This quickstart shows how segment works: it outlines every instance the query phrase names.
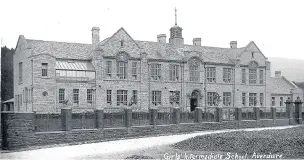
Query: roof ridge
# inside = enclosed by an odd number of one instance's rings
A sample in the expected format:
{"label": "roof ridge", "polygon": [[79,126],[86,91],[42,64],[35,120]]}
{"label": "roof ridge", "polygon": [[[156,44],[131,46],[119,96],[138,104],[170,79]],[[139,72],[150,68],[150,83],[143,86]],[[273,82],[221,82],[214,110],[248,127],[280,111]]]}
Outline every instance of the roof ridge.
{"label": "roof ridge", "polygon": [[36,41],[47,42],[60,43],[74,44],[88,45],[93,45],[91,44],[85,43],[71,42],[56,41],[50,41],[44,40],[30,39],[26,39],[28,42],[28,40],[31,41]]}
{"label": "roof ridge", "polygon": [[206,46],[193,45],[185,44],[185,46],[198,47],[212,48],[223,49],[230,49],[232,50],[237,49],[235,50],[239,49],[243,49],[246,47],[234,48],[228,48],[220,47]]}

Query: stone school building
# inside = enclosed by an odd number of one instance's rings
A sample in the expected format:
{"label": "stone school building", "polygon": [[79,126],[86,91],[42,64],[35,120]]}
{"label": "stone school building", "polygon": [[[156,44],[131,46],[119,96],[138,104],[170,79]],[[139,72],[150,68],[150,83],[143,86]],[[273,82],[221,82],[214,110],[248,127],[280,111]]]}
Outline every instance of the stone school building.
{"label": "stone school building", "polygon": [[213,47],[204,46],[200,38],[193,38],[193,44],[184,44],[184,40],[181,27],[176,24],[170,28],[169,40],[166,34],[158,34],[156,41],[134,40],[125,29],[121,28],[109,38],[100,41],[100,30],[97,26],[91,29],[92,39],[92,44],[71,43],[28,39],[20,34],[14,55],[14,106],[11,110],[23,112],[33,111],[38,112],[59,112],[62,107],[70,107],[74,111],[88,111],[100,108],[117,108],[128,106],[135,110],[146,110],[150,108],[161,108],[180,107],[182,111],[192,111],[197,107],[246,107],[259,106],[263,107],[280,106],[285,106],[284,102],[290,97],[293,101],[299,96],[303,102],[303,91],[294,84],[282,76],[280,72],[276,72],[275,77],[271,77],[270,63],[267,58],[253,41],[242,47],[238,47],[236,41],[231,41],[227,48]]}

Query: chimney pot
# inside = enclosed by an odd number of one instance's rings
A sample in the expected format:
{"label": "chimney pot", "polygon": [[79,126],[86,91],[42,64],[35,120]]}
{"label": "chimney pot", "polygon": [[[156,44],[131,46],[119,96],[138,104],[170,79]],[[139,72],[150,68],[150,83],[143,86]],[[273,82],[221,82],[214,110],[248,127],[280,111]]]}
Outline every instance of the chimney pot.
{"label": "chimney pot", "polygon": [[196,46],[201,46],[201,38],[193,38],[193,45]]}
{"label": "chimney pot", "polygon": [[99,33],[99,29],[100,31],[99,27],[92,27],[92,31],[91,29],[92,33],[92,44],[94,45],[98,45],[99,41],[100,43]]}
{"label": "chimney pot", "polygon": [[281,78],[281,71],[275,71],[275,77],[277,78]]}
{"label": "chimney pot", "polygon": [[237,41],[230,41],[230,48],[237,48]]}
{"label": "chimney pot", "polygon": [[157,35],[157,42],[162,43],[166,43],[166,34],[161,34]]}

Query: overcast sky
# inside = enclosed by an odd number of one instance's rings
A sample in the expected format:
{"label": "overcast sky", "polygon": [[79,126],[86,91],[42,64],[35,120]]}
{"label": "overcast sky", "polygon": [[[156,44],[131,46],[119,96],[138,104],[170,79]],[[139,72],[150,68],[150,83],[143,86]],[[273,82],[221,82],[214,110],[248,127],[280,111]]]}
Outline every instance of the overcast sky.
{"label": "overcast sky", "polygon": [[304,1],[298,0],[283,1],[275,0],[231,0],[193,1],[145,0],[137,1],[133,0],[109,1],[86,0],[80,1],[57,1],[53,0],[47,1],[22,0],[18,1],[14,0],[2,0],[0,12],[1,17],[0,34],[2,41],[2,46],[6,45],[11,48],[15,48],[18,37],[21,34],[30,39],[84,43],[91,43],[91,29],[94,25],[100,27],[100,38],[101,40],[110,36],[116,32],[120,27],[124,27],[129,34],[136,40],[152,41],[156,41],[157,34],[167,34],[167,39],[169,36],[169,30],[174,24],[174,8],[177,8],[177,22],[179,26],[183,28],[183,36],[186,44],[192,44],[192,39],[196,37],[202,37],[202,46],[229,47],[229,41],[238,41],[238,47],[246,46],[250,41],[254,41],[265,55],[267,57],[283,57],[297,59],[304,59],[304,53],[303,49],[304,41]]}

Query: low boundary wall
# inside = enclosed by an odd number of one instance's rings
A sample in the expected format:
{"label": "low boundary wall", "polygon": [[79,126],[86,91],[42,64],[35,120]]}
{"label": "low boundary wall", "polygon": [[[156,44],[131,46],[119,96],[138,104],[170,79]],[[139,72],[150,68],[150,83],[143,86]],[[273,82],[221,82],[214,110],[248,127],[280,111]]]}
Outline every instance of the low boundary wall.
{"label": "low boundary wall", "polygon": [[53,144],[71,143],[89,141],[103,141],[124,138],[133,137],[152,136],[168,134],[184,133],[196,131],[227,129],[248,128],[260,127],[283,126],[290,124],[289,119],[248,120],[238,121],[207,122],[190,123],[186,123],[163,125],[134,126],[130,127],[112,128],[86,129],[79,129],[64,131],[42,132],[35,132],[34,128],[34,113],[2,113],[3,127],[6,130],[3,133],[3,149],[12,150],[23,148],[27,148],[31,146],[37,146]]}

